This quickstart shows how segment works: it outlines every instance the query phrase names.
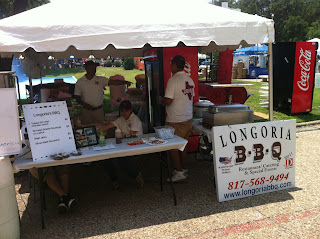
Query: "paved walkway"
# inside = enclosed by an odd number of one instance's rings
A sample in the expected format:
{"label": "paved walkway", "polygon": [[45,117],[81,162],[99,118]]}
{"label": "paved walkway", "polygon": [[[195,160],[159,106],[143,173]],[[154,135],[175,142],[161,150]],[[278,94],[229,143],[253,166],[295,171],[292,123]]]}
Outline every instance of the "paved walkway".
{"label": "paved walkway", "polygon": [[112,191],[111,186],[98,162],[88,167],[81,165],[75,165],[72,169],[72,180],[71,185],[74,193],[79,199],[77,211],[64,215],[58,215],[57,210],[57,199],[53,193],[47,191],[46,229],[42,230],[40,225],[38,192],[29,191],[27,173],[16,174],[16,183],[17,197],[21,218],[21,238],[159,238],[288,238],[292,239],[309,238],[320,239],[320,205],[319,188],[320,178],[319,174],[320,152],[319,148],[320,136],[319,125],[307,125],[300,125],[297,129],[296,172],[296,188],[221,203],[217,202],[212,180],[213,176],[212,163],[204,161],[195,160],[193,155],[189,154],[190,174],[189,182],[177,184],[176,189],[178,205],[174,206],[169,186],[165,185],[163,193],[159,189],[159,168],[158,161],[153,157],[141,159],[145,185],[141,190],[136,189],[135,183],[123,175],[120,190]]}

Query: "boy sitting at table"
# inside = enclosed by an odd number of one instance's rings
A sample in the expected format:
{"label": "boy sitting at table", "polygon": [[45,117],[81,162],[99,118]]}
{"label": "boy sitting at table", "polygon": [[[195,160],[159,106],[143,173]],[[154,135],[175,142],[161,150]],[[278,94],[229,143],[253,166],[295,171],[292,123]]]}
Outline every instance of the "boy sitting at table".
{"label": "boy sitting at table", "polygon": [[120,117],[111,123],[102,126],[103,131],[106,131],[111,128],[115,128],[115,127],[121,130],[122,134],[123,137],[127,137],[134,136],[142,135],[142,123],[139,118],[139,117],[134,114],[133,112],[133,108],[131,103],[129,100],[125,100],[120,103],[119,107]]}
{"label": "boy sitting at table", "polygon": [[[142,123],[138,117],[133,113],[133,108],[131,102],[127,100],[125,100],[120,103],[119,107],[120,117],[111,123],[102,126],[102,129],[105,133],[108,129],[116,127],[121,130],[123,137],[132,137],[142,135]],[[115,169],[114,164],[125,171],[129,176],[136,179],[137,185],[138,188],[142,188],[144,182],[141,173],[130,165],[129,159],[125,157],[123,158],[119,158],[112,160],[113,159],[108,159],[104,161],[104,166],[110,177],[114,189],[118,189],[119,185],[117,181],[117,177],[115,173]]]}
{"label": "boy sitting at table", "polygon": [[[64,213],[73,209],[76,203],[76,199],[73,198],[69,193],[69,165],[60,165],[62,166],[48,167],[43,169],[43,172],[44,176],[43,181],[46,182],[50,189],[54,191],[60,198],[58,204],[58,209],[60,213]],[[36,168],[32,168],[29,170],[33,177],[39,179],[38,173],[38,169]]]}

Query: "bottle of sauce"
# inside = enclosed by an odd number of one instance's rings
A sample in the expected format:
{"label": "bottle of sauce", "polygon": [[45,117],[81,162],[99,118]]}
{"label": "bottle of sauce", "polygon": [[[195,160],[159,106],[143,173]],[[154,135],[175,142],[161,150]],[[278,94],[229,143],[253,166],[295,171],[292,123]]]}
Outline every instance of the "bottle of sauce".
{"label": "bottle of sauce", "polygon": [[106,144],[106,142],[104,134],[102,129],[101,128],[99,140],[99,145],[101,146],[105,146]]}
{"label": "bottle of sauce", "polygon": [[116,144],[118,144],[122,143],[122,134],[120,129],[118,127],[115,131]]}

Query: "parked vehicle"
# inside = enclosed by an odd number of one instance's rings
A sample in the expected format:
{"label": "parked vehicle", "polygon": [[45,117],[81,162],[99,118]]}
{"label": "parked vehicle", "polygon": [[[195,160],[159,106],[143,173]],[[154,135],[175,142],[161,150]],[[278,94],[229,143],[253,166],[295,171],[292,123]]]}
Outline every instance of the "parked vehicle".
{"label": "parked vehicle", "polygon": [[212,61],[205,61],[201,62],[200,66],[199,64],[198,72],[201,72],[202,68],[203,69],[209,68],[209,66],[211,62]]}

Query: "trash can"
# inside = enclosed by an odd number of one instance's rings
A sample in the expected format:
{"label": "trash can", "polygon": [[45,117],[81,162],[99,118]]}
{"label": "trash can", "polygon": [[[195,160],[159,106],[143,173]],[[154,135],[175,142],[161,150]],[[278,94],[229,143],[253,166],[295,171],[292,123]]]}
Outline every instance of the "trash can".
{"label": "trash can", "polygon": [[9,157],[5,156],[4,157],[0,156],[0,215],[0,238],[15,238],[19,239],[20,237],[19,218],[18,209],[15,190],[15,186],[12,167]]}

